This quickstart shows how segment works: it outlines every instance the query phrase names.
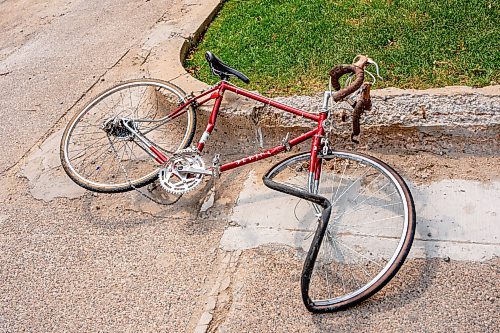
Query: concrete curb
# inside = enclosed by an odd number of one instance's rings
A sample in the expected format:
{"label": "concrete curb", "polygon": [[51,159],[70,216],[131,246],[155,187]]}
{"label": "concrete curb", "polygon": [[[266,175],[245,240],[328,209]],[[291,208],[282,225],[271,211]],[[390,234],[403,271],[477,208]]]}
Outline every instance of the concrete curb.
{"label": "concrete curb", "polygon": [[149,71],[153,77],[164,79],[177,85],[187,92],[205,90],[208,85],[196,79],[186,72],[183,66],[183,62],[189,51],[201,38],[211,22],[218,12],[223,4],[224,0],[191,0],[188,7],[190,20],[189,22],[178,20],[163,22],[167,27],[163,29],[156,27],[156,30],[163,30],[163,38],[151,51],[157,59],[150,64]]}
{"label": "concrete curb", "polygon": [[[500,129],[500,85],[481,88],[454,86],[422,90],[390,88],[372,90],[373,110],[364,116],[362,129],[367,137],[361,141],[364,148],[393,145],[409,150],[443,151],[488,154],[499,154],[498,144]],[[162,61],[151,72],[153,76],[166,79],[183,88],[187,93],[200,91],[209,87],[186,72],[182,64],[190,48],[198,42],[223,4],[223,0],[212,0],[206,1],[194,0],[191,4],[190,22],[167,22],[171,29],[170,37],[154,49]],[[256,124],[263,127],[281,128],[287,131],[302,130],[312,125],[301,119],[293,118],[288,114],[265,108],[262,104],[228,93],[222,111],[222,118],[228,118],[238,122],[243,128],[250,126],[253,132]],[[276,98],[280,101],[306,110],[317,111],[321,103],[321,95],[314,96],[294,96]],[[350,137],[350,122],[341,122],[342,114],[350,115],[350,110],[343,102],[333,106],[336,117],[336,135],[343,140]],[[209,105],[205,110],[211,110]]]}

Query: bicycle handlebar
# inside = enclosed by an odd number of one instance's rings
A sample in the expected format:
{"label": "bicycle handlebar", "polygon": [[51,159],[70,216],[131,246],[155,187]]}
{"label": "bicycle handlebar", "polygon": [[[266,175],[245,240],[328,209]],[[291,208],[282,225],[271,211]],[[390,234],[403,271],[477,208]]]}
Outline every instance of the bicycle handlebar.
{"label": "bicycle handlebar", "polygon": [[360,118],[362,114],[363,114],[365,110],[370,110],[372,106],[370,95],[371,83],[363,83],[361,87],[361,92],[356,103],[354,105],[354,109],[352,115],[352,128],[351,141],[357,144],[359,143],[357,137],[360,133]]}
{"label": "bicycle handlebar", "polygon": [[[368,72],[370,76],[374,79],[373,83],[364,82],[364,78],[365,66],[368,64],[374,64],[376,67],[377,76],[380,78],[378,66],[374,61],[367,57],[359,54],[354,60],[353,65],[340,65],[336,66],[330,71],[331,85],[336,91],[335,93],[331,95],[334,101],[337,102],[342,100],[360,89],[360,93],[359,93],[356,101],[353,100],[349,101],[354,110],[352,116],[352,129],[351,140],[355,143],[359,143],[357,137],[360,133],[360,118],[364,111],[371,109],[370,89],[375,80],[373,75]],[[339,82],[340,77],[349,73],[356,75],[354,81],[342,89]],[[347,80],[346,84],[350,82]]]}
{"label": "bicycle handlebar", "polygon": [[[335,102],[340,101],[360,88],[364,80],[364,68],[370,60],[367,56],[359,55],[354,59],[358,59],[354,64],[350,65],[338,65],[333,68],[329,73],[331,78],[331,82],[333,87],[337,92],[334,94],[332,96]],[[339,82],[340,77],[348,73],[353,73],[357,78],[348,86],[342,89]]]}

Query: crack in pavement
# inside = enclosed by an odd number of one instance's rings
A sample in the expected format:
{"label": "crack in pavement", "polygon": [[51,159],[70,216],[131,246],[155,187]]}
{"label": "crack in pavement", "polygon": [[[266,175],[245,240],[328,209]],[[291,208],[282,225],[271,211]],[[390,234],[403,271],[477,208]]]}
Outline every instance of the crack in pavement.
{"label": "crack in pavement", "polygon": [[216,277],[214,282],[210,288],[210,291],[206,300],[204,309],[197,322],[194,331],[196,333],[214,332],[221,323],[223,323],[232,304],[232,285],[234,282],[234,274],[238,266],[238,261],[242,252],[241,250],[233,251],[229,251],[219,250],[218,255],[220,262],[216,269],[215,275]]}

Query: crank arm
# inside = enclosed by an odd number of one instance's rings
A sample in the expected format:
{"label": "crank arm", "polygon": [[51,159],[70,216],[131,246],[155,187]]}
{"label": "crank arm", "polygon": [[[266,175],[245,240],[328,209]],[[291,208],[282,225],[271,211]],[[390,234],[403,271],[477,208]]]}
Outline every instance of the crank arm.
{"label": "crank arm", "polygon": [[213,175],[213,173],[211,170],[201,169],[199,168],[183,167],[182,170],[176,170],[180,173],[200,174],[209,175]]}

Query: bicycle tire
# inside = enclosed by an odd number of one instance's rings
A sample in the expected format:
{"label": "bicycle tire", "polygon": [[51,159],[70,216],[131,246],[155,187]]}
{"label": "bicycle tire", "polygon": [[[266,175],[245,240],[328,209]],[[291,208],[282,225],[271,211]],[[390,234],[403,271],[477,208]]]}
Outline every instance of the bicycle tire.
{"label": "bicycle tire", "polygon": [[171,121],[166,122],[158,126],[159,122],[136,122],[140,119],[149,119],[158,120],[173,110],[185,100],[186,93],[176,85],[165,81],[150,79],[125,81],[106,90],[93,99],[74,115],[66,127],[61,140],[60,151],[61,164],[69,177],[77,184],[89,190],[106,193],[123,192],[146,185],[157,179],[161,166],[139,146],[130,131],[120,128],[114,129],[112,133],[104,131],[105,124],[108,120],[123,117],[133,120],[134,130],[145,133],[145,137],[167,156],[190,145],[196,129],[196,113],[191,105],[186,107],[185,113]]}
{"label": "bicycle tire", "polygon": [[[321,180],[315,184],[308,184],[309,175],[308,166],[311,153],[304,153],[293,156],[279,163],[268,172],[272,180],[303,192],[307,192],[327,198],[330,202],[331,209],[328,213],[329,218],[322,227],[321,218],[313,220],[315,234],[305,260],[301,281],[302,298],[309,311],[316,312],[331,312],[341,310],[359,303],[376,293],[392,279],[404,262],[410,250],[415,231],[415,211],[412,196],[404,180],[390,166],[375,158],[364,154],[342,151],[336,151],[321,157]],[[309,204],[298,214],[304,218],[319,217],[317,204]],[[349,182],[345,171],[357,164],[355,181]],[[357,226],[368,225],[377,221],[376,228],[366,227],[363,233],[356,231]],[[365,204],[369,208],[370,201],[374,208],[369,214],[358,212],[366,210],[358,205]],[[354,222],[361,220],[361,224],[346,224],[352,219],[341,220],[354,213]],[[400,230],[395,236],[384,229],[391,229],[394,223]],[[347,281],[340,275],[345,272],[352,275],[351,281]],[[393,205],[389,200],[395,193],[398,198]],[[379,188],[379,178],[388,182]],[[347,248],[350,252],[355,259],[346,257]],[[366,283],[358,283],[364,273]],[[347,282],[355,281],[356,287],[351,287]],[[330,187],[329,177],[337,187]],[[394,217],[398,219],[392,221],[391,211],[395,212]],[[377,250],[381,258],[375,258]],[[345,229],[340,228],[345,225]]]}

